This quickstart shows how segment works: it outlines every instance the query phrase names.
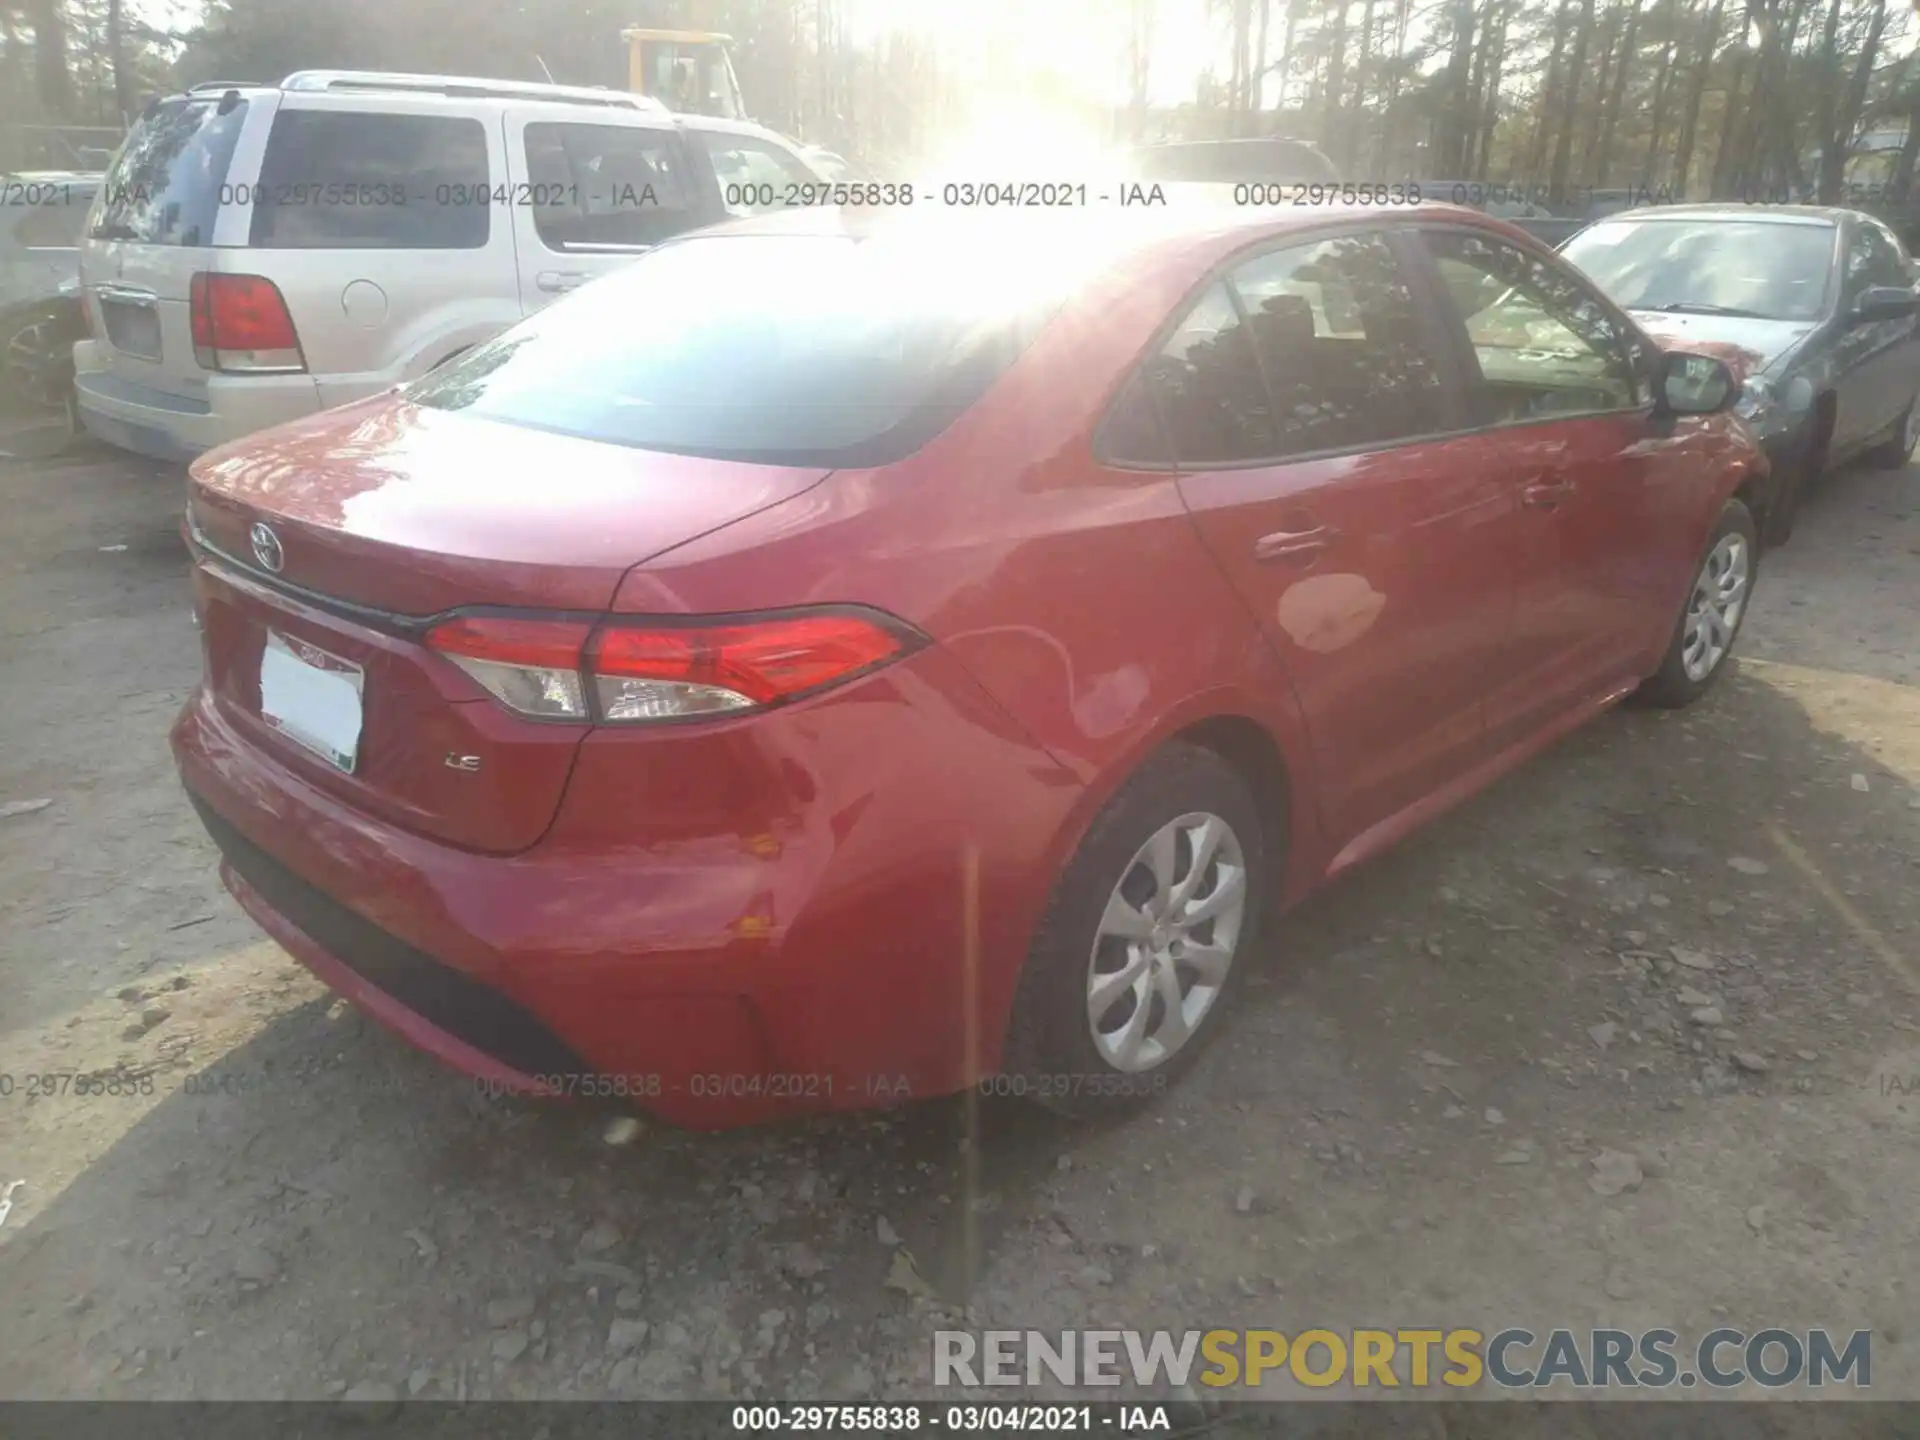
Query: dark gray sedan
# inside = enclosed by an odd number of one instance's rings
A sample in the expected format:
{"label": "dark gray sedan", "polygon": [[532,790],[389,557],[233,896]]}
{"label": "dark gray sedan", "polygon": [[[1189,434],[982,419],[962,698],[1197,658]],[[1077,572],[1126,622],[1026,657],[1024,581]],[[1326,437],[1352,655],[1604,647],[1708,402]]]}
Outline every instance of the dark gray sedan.
{"label": "dark gray sedan", "polygon": [[1920,435],[1920,298],[1910,257],[1892,230],[1865,213],[1833,208],[1725,204],[1637,209],[1595,223],[1566,243],[1561,254],[1584,270],[1658,340],[1699,348],[1705,341],[1740,363],[1747,378],[1737,412],[1759,436],[1774,466],[1761,520],[1764,538],[1775,544],[1789,537],[1802,488],[1832,466],[1861,455],[1889,468],[1902,468]]}

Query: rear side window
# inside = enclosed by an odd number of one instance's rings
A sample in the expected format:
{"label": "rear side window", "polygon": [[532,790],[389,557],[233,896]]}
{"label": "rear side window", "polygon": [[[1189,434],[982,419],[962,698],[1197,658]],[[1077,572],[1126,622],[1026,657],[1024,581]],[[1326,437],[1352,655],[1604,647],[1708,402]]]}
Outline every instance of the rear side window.
{"label": "rear side window", "polygon": [[495,196],[491,193],[486,136],[482,122],[474,118],[312,110],[282,110],[275,119],[252,198],[251,245],[257,248],[469,249],[486,246]]}
{"label": "rear side window", "polygon": [[[1181,465],[1231,464],[1283,459],[1323,451],[1385,446],[1447,428],[1445,388],[1410,291],[1388,245],[1378,235],[1349,235],[1268,252],[1244,263],[1205,293],[1143,370]],[[1152,436],[1144,418],[1123,422],[1116,411],[1111,424]]]}
{"label": "rear side window", "polygon": [[1411,291],[1387,243],[1379,235],[1350,235],[1274,251],[1243,264],[1232,275],[1274,401],[1281,455],[1390,444],[1446,429],[1444,385]]}
{"label": "rear side window", "polygon": [[1178,461],[1183,464],[1220,464],[1271,457],[1278,448],[1270,401],[1248,331],[1224,282],[1213,285],[1178,325],[1159,353],[1147,362],[1145,375],[1166,424]]}
{"label": "rear side window", "polygon": [[105,180],[100,205],[90,234],[94,239],[131,241],[145,244],[192,247],[209,246],[232,155],[247,114],[248,102],[206,98],[179,98],[161,102],[135,124]]}
{"label": "rear side window", "polygon": [[528,172],[533,199],[532,215],[539,238],[547,248],[558,252],[649,247],[693,227],[694,221],[685,155],[674,133],[664,129],[538,121],[525,126]]}

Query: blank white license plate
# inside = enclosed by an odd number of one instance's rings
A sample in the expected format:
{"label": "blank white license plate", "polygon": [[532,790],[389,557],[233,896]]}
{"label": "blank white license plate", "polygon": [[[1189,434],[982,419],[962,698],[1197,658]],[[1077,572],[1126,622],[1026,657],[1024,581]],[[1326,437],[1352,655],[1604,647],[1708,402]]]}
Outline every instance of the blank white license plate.
{"label": "blank white license plate", "polygon": [[261,661],[260,680],[261,715],[269,725],[345,772],[354,771],[361,729],[364,676],[361,667],[301,641],[268,630]]}

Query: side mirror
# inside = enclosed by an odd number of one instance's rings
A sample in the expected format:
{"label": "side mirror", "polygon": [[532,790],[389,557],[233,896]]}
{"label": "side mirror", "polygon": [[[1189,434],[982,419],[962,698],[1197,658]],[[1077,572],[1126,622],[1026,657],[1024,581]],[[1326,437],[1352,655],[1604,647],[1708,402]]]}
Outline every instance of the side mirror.
{"label": "side mirror", "polygon": [[1669,352],[1662,357],[1654,388],[1656,413],[1672,415],[1707,414],[1727,409],[1737,400],[1739,389],[1730,368],[1720,360],[1704,355]]}
{"label": "side mirror", "polygon": [[1855,323],[1865,324],[1911,316],[1920,311],[1920,294],[1908,287],[1894,286],[1872,286],[1863,291],[1855,303],[1852,313]]}

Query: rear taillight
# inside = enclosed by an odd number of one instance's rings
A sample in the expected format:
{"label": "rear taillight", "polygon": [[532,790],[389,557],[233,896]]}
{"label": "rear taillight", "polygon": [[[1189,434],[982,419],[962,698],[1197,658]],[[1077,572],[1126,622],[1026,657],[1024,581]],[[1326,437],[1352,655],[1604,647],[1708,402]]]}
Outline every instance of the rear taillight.
{"label": "rear taillight", "polygon": [[196,359],[203,368],[231,372],[258,373],[295,373],[306,368],[291,315],[276,284],[261,276],[200,272],[190,282],[190,321]]}
{"label": "rear taillight", "polygon": [[579,620],[468,615],[449,619],[428,631],[426,644],[444,654],[510,709],[539,718],[594,720],[612,724],[643,723],[742,713],[769,707],[840,684],[909,652],[920,637],[888,617],[856,609],[832,609],[718,624],[612,620],[597,629]]}
{"label": "rear taillight", "polygon": [[444,654],[508,707],[523,714],[547,718],[587,719],[580,659],[592,626],[584,621],[461,616],[436,625],[426,636],[428,645]]}

